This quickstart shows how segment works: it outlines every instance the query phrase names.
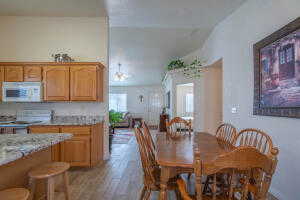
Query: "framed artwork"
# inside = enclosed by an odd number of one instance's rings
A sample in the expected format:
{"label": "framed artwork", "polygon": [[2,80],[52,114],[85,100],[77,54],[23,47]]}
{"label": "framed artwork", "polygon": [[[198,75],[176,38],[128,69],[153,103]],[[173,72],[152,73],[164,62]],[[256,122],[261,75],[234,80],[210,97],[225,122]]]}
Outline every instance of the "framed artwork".
{"label": "framed artwork", "polygon": [[299,18],[254,45],[254,115],[258,115],[275,116],[300,118],[300,16]]}

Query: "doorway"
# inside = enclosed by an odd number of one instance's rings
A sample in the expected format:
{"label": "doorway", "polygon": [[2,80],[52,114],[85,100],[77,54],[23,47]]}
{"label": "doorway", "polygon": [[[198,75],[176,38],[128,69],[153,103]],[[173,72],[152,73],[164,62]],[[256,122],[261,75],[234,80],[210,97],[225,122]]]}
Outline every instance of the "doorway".
{"label": "doorway", "polygon": [[176,85],[176,116],[181,117],[185,119],[193,119],[194,113],[194,84],[192,83],[187,83],[183,84],[180,84]]}

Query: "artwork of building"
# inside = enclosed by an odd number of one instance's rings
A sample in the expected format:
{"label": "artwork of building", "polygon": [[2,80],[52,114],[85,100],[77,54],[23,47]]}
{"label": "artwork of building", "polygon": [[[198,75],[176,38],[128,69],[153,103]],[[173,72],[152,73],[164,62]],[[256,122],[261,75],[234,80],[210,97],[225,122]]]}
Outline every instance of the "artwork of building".
{"label": "artwork of building", "polygon": [[300,30],[292,33],[278,41],[271,44],[262,49],[261,50],[261,105],[264,107],[300,107]]}

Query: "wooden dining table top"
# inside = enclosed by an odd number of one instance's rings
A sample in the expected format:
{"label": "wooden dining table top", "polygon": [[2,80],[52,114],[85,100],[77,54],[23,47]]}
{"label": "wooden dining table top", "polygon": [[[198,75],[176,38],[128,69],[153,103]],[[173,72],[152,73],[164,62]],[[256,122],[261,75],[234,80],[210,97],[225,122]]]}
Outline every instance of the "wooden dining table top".
{"label": "wooden dining table top", "polygon": [[232,145],[223,142],[218,139],[213,135],[208,133],[202,132],[195,132],[190,135],[188,134],[182,135],[176,138],[177,139],[172,139],[164,133],[160,133],[156,135],[156,157],[157,161],[160,166],[173,167],[193,168],[193,158],[194,160],[193,151],[193,146],[197,144],[200,152],[201,161],[208,162],[214,160],[217,156],[230,151],[234,148]]}

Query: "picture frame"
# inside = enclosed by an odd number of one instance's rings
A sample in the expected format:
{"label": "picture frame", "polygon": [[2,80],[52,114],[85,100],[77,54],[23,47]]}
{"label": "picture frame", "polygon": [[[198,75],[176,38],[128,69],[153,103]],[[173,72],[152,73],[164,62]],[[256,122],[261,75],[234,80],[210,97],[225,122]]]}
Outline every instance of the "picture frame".
{"label": "picture frame", "polygon": [[300,17],[269,36],[253,45],[254,63],[254,91],[253,114],[255,115],[283,117],[300,118]]}

